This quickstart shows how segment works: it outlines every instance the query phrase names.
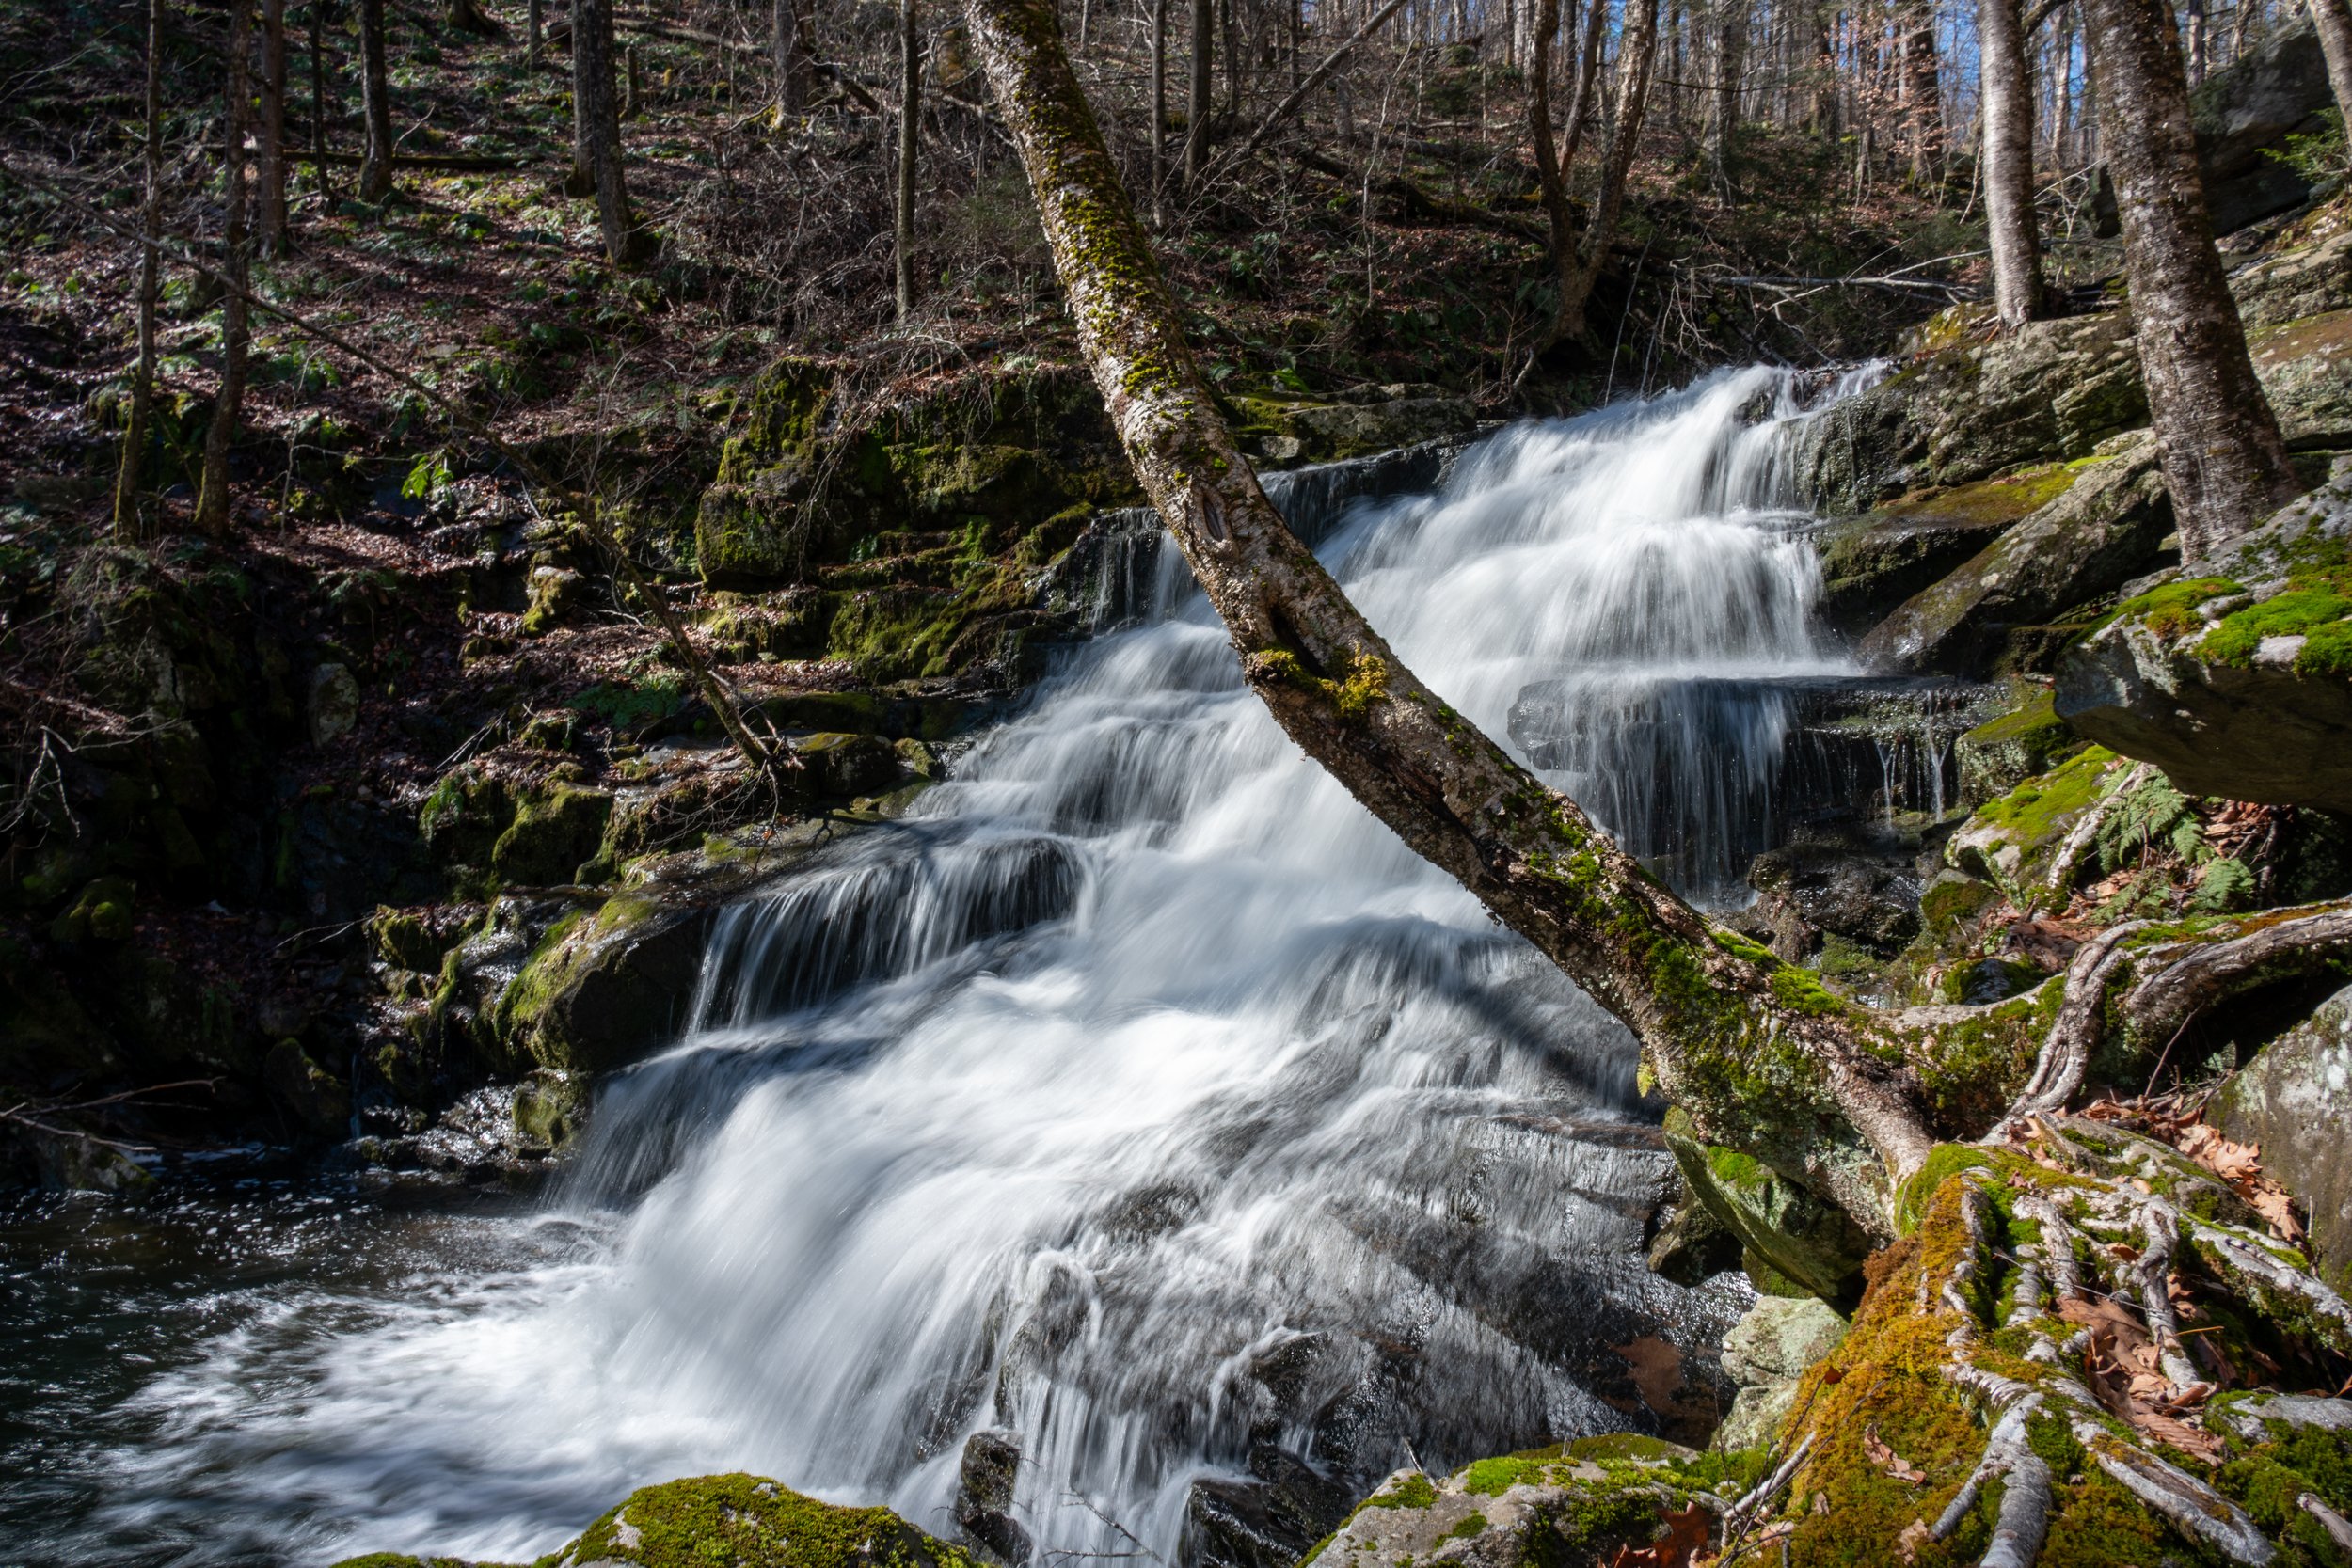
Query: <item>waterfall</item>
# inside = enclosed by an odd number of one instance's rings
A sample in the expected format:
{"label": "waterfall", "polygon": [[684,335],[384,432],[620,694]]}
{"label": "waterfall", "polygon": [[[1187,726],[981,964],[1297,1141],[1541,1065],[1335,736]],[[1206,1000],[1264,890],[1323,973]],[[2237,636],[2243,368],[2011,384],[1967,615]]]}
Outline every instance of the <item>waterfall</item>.
{"label": "waterfall", "polygon": [[[1640,1396],[1629,1346],[1679,1342],[1699,1376],[1744,1287],[1679,1288],[1645,1271],[1643,1227],[1667,1177],[1625,1031],[1306,762],[1243,686],[1225,633],[1175,562],[1131,529],[1105,557],[1104,624],[1012,721],[983,736],[905,820],[852,837],[717,924],[690,1033],[669,1053],[605,1086],[588,1145],[542,1215],[476,1224],[458,1260],[315,1291],[226,1334],[141,1396],[168,1438],[107,1458],[113,1539],[183,1539],[188,1562],[389,1547],[521,1558],[548,1549],[633,1485],[707,1470],[751,1469],[834,1498],[890,1502],[923,1528],[950,1531],[959,1452],[971,1433],[1001,1427],[1022,1444],[1015,1514],[1046,1549],[1197,1560],[1279,1497],[1345,1497],[1400,1464],[1437,1466],[1599,1430],[1686,1431],[1693,1418]],[[1407,498],[1369,500],[1325,470],[1268,487],[1405,660],[1462,712],[1514,744],[1637,849],[1703,894],[1742,870],[1795,709],[1774,684],[1849,672],[1812,627],[1819,572],[1785,459],[1806,389],[1789,373],[1747,369],[1656,400],[1497,432]],[[1511,722],[1546,690],[1549,729]]]}

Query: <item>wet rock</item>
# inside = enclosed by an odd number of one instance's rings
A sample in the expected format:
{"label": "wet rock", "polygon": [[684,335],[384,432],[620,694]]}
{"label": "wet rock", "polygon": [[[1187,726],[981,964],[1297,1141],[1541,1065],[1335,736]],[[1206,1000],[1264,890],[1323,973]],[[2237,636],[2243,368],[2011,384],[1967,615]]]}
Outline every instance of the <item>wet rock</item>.
{"label": "wet rock", "polygon": [[639,891],[616,895],[593,911],[579,911],[550,928],[498,996],[490,1025],[501,1039],[546,1068],[591,1074],[628,1065],[675,1038],[684,1023],[706,946],[710,911],[701,904],[668,904]]}
{"label": "wet rock", "polygon": [[2322,1273],[2340,1289],[2352,1288],[2352,1147],[2346,1144],[2343,1130],[2352,1119],[2352,987],[2325,1002],[2310,1017],[2265,1047],[2226,1084],[2206,1114],[2232,1139],[2259,1146],[2263,1169],[2285,1185],[2309,1214],[2312,1247]]}
{"label": "wet rock", "polygon": [[1891,953],[1908,942],[1918,931],[1918,879],[1912,866],[1863,858],[1842,846],[1802,841],[1757,857],[1747,879],[1769,905],[1781,906],[1763,916],[1776,938],[1800,950],[1781,957],[1791,961],[1810,951],[1804,933],[1834,933],[1877,952]]}
{"label": "wet rock", "polygon": [[1860,635],[1905,601],[1975,557],[2007,529],[2065,492],[2081,471],[2070,466],[2052,464],[1998,478],[1903,498],[1862,515],[1833,523],[1817,537],[1824,578],[1820,611],[1831,627],[1849,635]]}
{"label": "wet rock", "polygon": [[1356,1490],[1340,1481],[1326,1477],[1296,1457],[1268,1443],[1252,1446],[1248,1463],[1253,1480],[1206,1479],[1194,1483],[1186,1504],[1184,1555],[1203,1568],[1290,1568],[1347,1516]]}
{"label": "wet rock", "polygon": [[1820,1300],[1763,1297],[1733,1328],[1724,1342],[1724,1366],[1740,1388],[1712,1446],[1724,1452],[1770,1445],[1780,1423],[1792,1405],[1803,1373],[1838,1349],[1848,1331],[1848,1321]]}
{"label": "wet rock", "polygon": [[2165,582],[2124,603],[2115,620],[2069,655],[2059,671],[2054,708],[2074,730],[2120,752],[2155,763],[2185,792],[2352,812],[2352,472],[2340,472],[2328,485],[2292,504],[2203,568],[2206,575]]}
{"label": "wet rock", "polygon": [[591,1098],[583,1078],[568,1071],[543,1068],[534,1070],[514,1087],[511,1111],[515,1143],[526,1150],[558,1152],[569,1146],[584,1129]]}
{"label": "wet rock", "polygon": [[1737,1234],[1716,1218],[1703,1204],[1688,1200],[1677,1206],[1654,1237],[1646,1253],[1651,1271],[1680,1285],[1692,1286],[1740,1267],[1744,1248]]}
{"label": "wet rock", "polygon": [[272,1049],[264,1060],[262,1076],[273,1097],[299,1125],[314,1133],[342,1136],[350,1121],[352,1103],[348,1086],[311,1058],[297,1040],[286,1037]]}
{"label": "wet rock", "polygon": [[2006,794],[2030,777],[2043,773],[2087,744],[2056,712],[2054,692],[2047,688],[2031,687],[2020,705],[1963,734],[1954,743],[1963,800],[1973,806]]}
{"label": "wet rock", "polygon": [[491,847],[490,864],[505,881],[529,885],[554,885],[576,881],[578,868],[596,857],[613,806],[613,795],[604,790],[558,784],[521,791],[509,824]]}
{"label": "wet rock", "polygon": [[2047,628],[2063,611],[2106,593],[2161,563],[2159,548],[2171,529],[2171,513],[2152,439],[2133,435],[2113,444],[2104,460],[2081,471],[2072,485],[1947,577],[1904,603],[1863,638],[1857,653],[1873,667],[1888,671],[1975,673],[1990,668],[2028,671],[2053,661],[2060,635]]}
{"label": "wet rock", "polygon": [[356,677],[346,665],[331,662],[319,665],[312,673],[308,695],[306,711],[309,736],[313,745],[325,746],[351,732],[357,721],[360,694]]}
{"label": "wet rock", "polygon": [[1733,1150],[1708,1146],[1670,1130],[1668,1141],[1692,1196],[1776,1274],[1832,1304],[1851,1307],[1863,1291],[1862,1262],[1873,1249],[1870,1240],[1843,1212],[1819,1200],[1754,1158]]}
{"label": "wet rock", "polygon": [[1022,1455],[1018,1435],[1003,1429],[992,1429],[973,1434],[965,1444],[961,1463],[956,1518],[965,1536],[1000,1561],[1019,1567],[1034,1556],[1034,1540],[1012,1514],[1017,1471]]}
{"label": "wet rock", "polygon": [[803,785],[812,796],[844,798],[874,793],[891,786],[899,777],[901,759],[892,743],[873,735],[818,734],[795,743],[794,750],[803,765]]}

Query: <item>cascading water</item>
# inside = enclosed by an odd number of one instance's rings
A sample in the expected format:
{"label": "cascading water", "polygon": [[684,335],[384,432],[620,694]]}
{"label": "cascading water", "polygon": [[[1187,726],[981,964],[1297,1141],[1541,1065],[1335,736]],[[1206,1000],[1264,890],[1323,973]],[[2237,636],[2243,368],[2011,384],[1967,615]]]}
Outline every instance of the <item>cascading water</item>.
{"label": "cascading water", "polygon": [[[961,1445],[981,1428],[1009,1428],[1024,1448],[1014,1515],[1050,1551],[1231,1556],[1251,1532],[1275,1540],[1399,1464],[1443,1465],[1601,1429],[1686,1430],[1699,1418],[1641,1376],[1664,1339],[1704,1354],[1740,1302],[1729,1285],[1690,1292],[1648,1275],[1638,1253],[1662,1175],[1624,1031],[1304,761],[1243,687],[1222,628],[1170,566],[1129,557],[1121,582],[1160,582],[1160,613],[1081,649],[1020,718],[984,736],[905,821],[854,837],[720,923],[687,1039],[605,1089],[590,1143],[545,1216],[507,1226],[504,1259],[287,1293],[148,1385],[135,1402],[155,1441],[94,1456],[106,1501],[82,1537],[122,1560],[230,1561],[410,1546],[510,1558],[546,1549],[636,1483],[746,1468],[948,1530]],[[1531,687],[1564,680],[1584,720],[1539,760],[1610,825],[1702,892],[1736,872],[1789,719],[1771,682],[1844,670],[1809,625],[1818,572],[1783,469],[1796,379],[1754,369],[1645,404],[1508,429],[1467,451],[1435,493],[1311,518],[1300,482],[1275,487],[1369,616],[1429,684],[1495,735]]]}

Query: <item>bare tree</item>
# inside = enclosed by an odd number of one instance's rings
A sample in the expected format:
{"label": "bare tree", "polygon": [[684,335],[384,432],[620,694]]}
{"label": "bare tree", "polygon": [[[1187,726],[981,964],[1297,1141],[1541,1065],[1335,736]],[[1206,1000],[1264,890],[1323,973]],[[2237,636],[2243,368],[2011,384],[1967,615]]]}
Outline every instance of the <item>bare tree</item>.
{"label": "bare tree", "polygon": [[1730,187],[1729,168],[1741,114],[1741,82],[1747,64],[1750,0],[1722,0],[1709,144],[1714,177],[1719,189],[1728,194]]}
{"label": "bare tree", "polygon": [[2203,192],[2179,43],[2162,0],[2082,0],[2106,155],[2122,219],[2130,302],[2152,418],[2186,561],[2201,562],[2224,542],[2252,527],[2299,490],[2276,420],[2250,364],[2242,325],[2214,241]]}
{"label": "bare tree", "polygon": [[895,300],[897,320],[906,322],[916,300],[914,254],[917,166],[919,140],[922,56],[917,0],[900,0],[901,89],[899,109],[894,230],[895,253]]}
{"label": "bare tree", "polygon": [[1164,223],[1164,198],[1167,180],[1167,85],[1168,0],[1150,0],[1151,58],[1150,156],[1149,161],[1152,223],[1156,228]]}
{"label": "bare tree", "polygon": [[266,257],[279,256],[287,245],[287,164],[285,139],[287,69],[285,0],[262,0],[262,30],[258,100],[259,119],[256,135],[257,225],[260,252]]}
{"label": "bare tree", "polygon": [[800,113],[807,98],[808,53],[802,33],[799,0],[773,0],[771,10],[771,49],[778,114],[792,115]]}
{"label": "bare tree", "polygon": [[326,125],[329,112],[325,63],[324,26],[327,0],[312,0],[308,8],[310,88],[310,128],[315,186],[323,200],[332,201],[332,186],[326,156]]}
{"label": "bare tree", "polygon": [[[1579,232],[1569,229],[1565,180],[1587,115],[1572,111],[1570,135],[1554,179],[1539,174],[1551,220],[1551,245],[1559,293],[1545,347],[1586,337],[1586,309],[1621,219],[1627,187],[1643,128],[1656,47],[1659,0],[1628,0],[1617,63],[1613,108],[1600,162],[1597,188],[1589,218]],[[1586,55],[1580,68],[1579,105],[1600,76],[1598,25],[1588,24]],[[1546,94],[1547,62],[1541,62],[1531,82],[1531,107]],[[1606,12],[1605,0],[1594,0],[1594,13]]]}
{"label": "bare tree", "polygon": [[614,71],[614,37],[612,0],[574,0],[571,32],[574,88],[574,169],[565,188],[575,194],[595,195],[608,261],[617,268],[631,263],[641,245],[628,198]]}
{"label": "bare tree", "polygon": [[359,0],[358,13],[362,66],[362,110],[365,126],[365,146],[357,192],[361,202],[379,205],[393,190],[392,160],[394,144],[389,100],[388,48],[386,33],[385,0]]}
{"label": "bare tree", "polygon": [[1187,129],[1184,150],[1184,179],[1187,186],[1197,185],[1206,166],[1213,108],[1212,101],[1215,8],[1216,0],[1192,0],[1190,10],[1190,55],[1188,63]]}
{"label": "bare tree", "polygon": [[195,522],[200,531],[222,536],[233,526],[229,462],[240,424],[249,341],[249,321],[246,300],[249,266],[246,152],[253,0],[229,0],[224,48],[226,75],[222,172],[225,216],[223,230],[224,267],[232,285],[222,303],[221,374],[204,448]]}
{"label": "bare tree", "polygon": [[2017,326],[2043,313],[2043,288],[2035,207],[2032,100],[2018,0],[1979,0],[1977,8],[1982,108],[1983,174],[1996,307],[2004,324]]}
{"label": "bare tree", "polygon": [[136,321],[137,347],[113,511],[113,528],[118,535],[135,538],[144,532],[141,506],[155,375],[163,170],[161,141],[161,58],[165,0],[148,0],[148,45],[144,102],[144,191]]}
{"label": "bare tree", "polygon": [[525,51],[526,60],[534,67],[542,56],[545,32],[544,18],[544,0],[528,0],[527,8]]}

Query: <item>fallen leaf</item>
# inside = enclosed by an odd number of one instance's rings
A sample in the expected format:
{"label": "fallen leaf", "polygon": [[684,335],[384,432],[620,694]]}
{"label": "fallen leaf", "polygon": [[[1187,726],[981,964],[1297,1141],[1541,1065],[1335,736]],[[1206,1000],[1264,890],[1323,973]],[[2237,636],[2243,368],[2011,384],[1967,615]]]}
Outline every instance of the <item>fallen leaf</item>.
{"label": "fallen leaf", "polygon": [[2265,1177],[2256,1183],[2253,1191],[2245,1195],[2251,1205],[2282,1239],[2291,1243],[2299,1242],[2304,1234],[2302,1224],[2296,1212],[2292,1197],[2274,1180]]}
{"label": "fallen leaf", "polygon": [[1929,1542],[1931,1531],[1923,1520],[1915,1519],[1898,1535],[1896,1545],[1902,1560],[1906,1564],[1914,1562],[1920,1547]]}
{"label": "fallen leaf", "polygon": [[1629,1364],[1630,1379],[1644,1402],[1654,1414],[1671,1414],[1683,1385],[1681,1351],[1658,1337],[1645,1336],[1612,1349]]}
{"label": "fallen leaf", "polygon": [[1904,1460],[1881,1439],[1872,1426],[1866,1429],[1863,1441],[1864,1451],[1871,1463],[1885,1470],[1896,1479],[1915,1484],[1925,1480],[1925,1473]]}
{"label": "fallen leaf", "polygon": [[2216,1463],[2224,1455],[2223,1444],[2214,1434],[2156,1411],[2135,1405],[2128,1418],[2138,1431],[2153,1439],[2169,1444],[2207,1463]]}
{"label": "fallen leaf", "polygon": [[1701,1505],[1693,1504],[1683,1511],[1660,1514],[1660,1520],[1667,1533],[1645,1546],[1622,1545],[1609,1560],[1610,1568],[1690,1568],[1694,1554],[1708,1547],[1712,1543],[1714,1515]]}

